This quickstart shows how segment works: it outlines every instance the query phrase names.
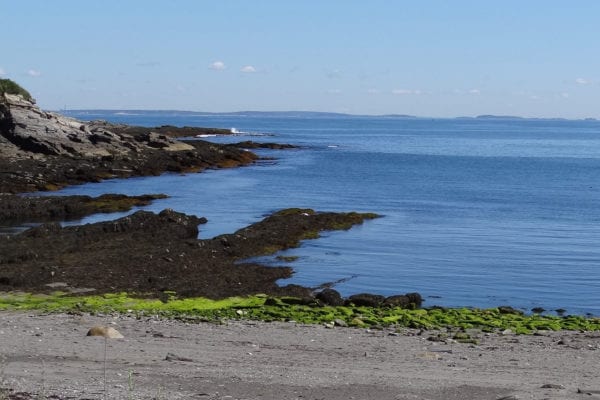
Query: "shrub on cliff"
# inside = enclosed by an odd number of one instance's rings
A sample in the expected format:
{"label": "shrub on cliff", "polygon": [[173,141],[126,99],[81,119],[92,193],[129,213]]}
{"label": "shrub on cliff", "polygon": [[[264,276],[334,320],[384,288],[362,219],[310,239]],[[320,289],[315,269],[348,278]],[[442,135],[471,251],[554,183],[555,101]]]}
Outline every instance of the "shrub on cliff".
{"label": "shrub on cliff", "polygon": [[30,93],[19,85],[13,81],[9,79],[0,79],[0,94],[8,93],[9,94],[16,94],[20,95],[24,98],[29,101],[34,101]]}

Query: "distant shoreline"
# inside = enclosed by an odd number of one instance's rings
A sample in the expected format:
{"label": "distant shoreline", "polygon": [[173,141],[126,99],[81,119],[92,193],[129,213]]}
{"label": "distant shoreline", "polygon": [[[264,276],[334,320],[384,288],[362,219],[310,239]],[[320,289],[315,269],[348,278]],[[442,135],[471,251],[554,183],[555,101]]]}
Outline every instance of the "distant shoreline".
{"label": "distant shoreline", "polygon": [[167,115],[178,116],[205,116],[209,117],[220,116],[234,117],[289,118],[391,118],[411,120],[504,120],[509,121],[513,120],[518,121],[576,121],[599,122],[599,119],[591,117],[575,119],[556,117],[530,117],[506,115],[500,115],[486,114],[474,116],[440,117],[417,116],[402,114],[377,114],[373,115],[365,114],[355,114],[311,111],[247,111],[221,112],[210,112],[183,110],[116,109],[115,109],[62,109],[57,111],[69,116],[100,115],[112,114],[115,115],[152,115],[163,116]]}

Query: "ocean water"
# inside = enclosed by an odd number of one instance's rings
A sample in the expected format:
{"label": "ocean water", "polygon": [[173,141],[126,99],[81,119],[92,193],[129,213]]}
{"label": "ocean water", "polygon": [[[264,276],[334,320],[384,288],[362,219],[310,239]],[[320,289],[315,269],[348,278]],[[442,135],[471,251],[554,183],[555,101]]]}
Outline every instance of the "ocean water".
{"label": "ocean water", "polygon": [[[425,305],[490,307],[507,304],[526,310],[539,306],[549,310],[564,308],[570,313],[600,315],[600,122],[502,119],[412,119],[372,117],[246,115],[141,114],[75,113],[76,117],[151,126],[164,124],[237,128],[239,136],[206,138],[218,143],[248,140],[297,144],[302,148],[293,150],[260,150],[259,155],[276,158],[247,167],[194,174],[113,180],[67,188],[60,193],[96,195],[113,192],[130,194],[165,193],[171,197],[145,208],[156,212],[167,207],[208,218],[208,224],[200,226],[200,238],[208,238],[244,227],[283,207],[303,207],[326,211],[350,211],[375,212],[384,216],[347,231],[324,233],[322,239],[303,242],[301,247],[284,252],[299,258],[290,264],[296,271],[292,279],[280,282],[313,286],[328,282],[339,282],[334,287],[345,295],[367,291],[387,295],[416,291],[426,297]],[[76,223],[116,218],[112,215],[94,215]],[[270,265],[286,264],[271,256],[259,259]]]}

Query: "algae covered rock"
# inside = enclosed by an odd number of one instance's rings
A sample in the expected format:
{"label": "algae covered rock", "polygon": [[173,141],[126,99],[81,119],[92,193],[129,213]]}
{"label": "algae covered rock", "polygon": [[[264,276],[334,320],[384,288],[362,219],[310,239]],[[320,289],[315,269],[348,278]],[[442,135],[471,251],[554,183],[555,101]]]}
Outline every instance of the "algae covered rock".
{"label": "algae covered rock", "polygon": [[333,306],[341,306],[344,304],[344,300],[338,291],[328,288],[318,292],[315,296],[317,300],[324,305]]}
{"label": "algae covered rock", "polygon": [[393,307],[399,307],[403,308],[416,309],[421,307],[423,301],[422,296],[418,293],[415,292],[402,295],[398,295],[390,296],[385,299],[383,303],[384,306]]}
{"label": "algae covered rock", "polygon": [[356,294],[351,296],[347,299],[348,304],[352,304],[356,306],[375,307],[379,307],[383,304],[385,300],[385,296],[366,293]]}

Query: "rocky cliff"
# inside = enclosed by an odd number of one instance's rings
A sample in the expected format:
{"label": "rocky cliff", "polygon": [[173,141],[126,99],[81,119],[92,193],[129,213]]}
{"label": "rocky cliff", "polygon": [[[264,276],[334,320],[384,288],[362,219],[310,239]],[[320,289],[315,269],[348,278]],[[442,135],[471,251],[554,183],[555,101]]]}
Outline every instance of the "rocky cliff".
{"label": "rocky cliff", "polygon": [[[145,128],[140,132],[134,129],[130,133],[126,126],[119,126],[99,121],[88,123],[54,113],[41,110],[32,100],[21,95],[0,92],[0,192],[13,193],[55,189],[63,186],[111,178],[162,174],[164,172],[192,172],[212,168],[236,167],[254,162],[258,158],[253,153],[229,146],[220,145],[200,140],[181,142],[164,133],[160,128]],[[195,129],[202,133],[203,128],[191,128],[185,129],[193,135]]]}
{"label": "rocky cliff", "polygon": [[184,143],[178,142],[163,135],[156,134],[135,138],[126,134],[118,134],[97,125],[93,126],[86,123],[51,112],[43,111],[32,102],[20,95],[4,93],[0,95],[0,149],[4,155],[11,155],[15,157],[46,155],[91,158],[108,157],[122,155],[132,152],[140,152],[150,147],[173,151],[192,150],[192,146]]}

